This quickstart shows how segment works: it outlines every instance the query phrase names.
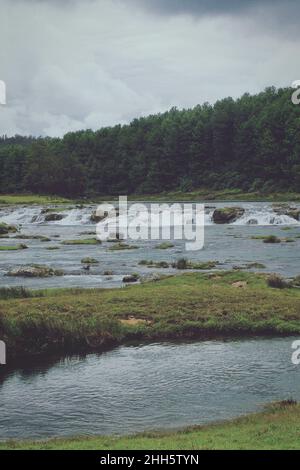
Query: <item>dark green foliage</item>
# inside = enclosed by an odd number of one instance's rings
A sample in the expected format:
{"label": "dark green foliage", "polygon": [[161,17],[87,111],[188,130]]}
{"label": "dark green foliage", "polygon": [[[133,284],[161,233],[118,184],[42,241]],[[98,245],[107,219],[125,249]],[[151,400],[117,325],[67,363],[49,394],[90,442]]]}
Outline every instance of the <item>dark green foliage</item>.
{"label": "dark green foliage", "polygon": [[219,101],[213,106],[206,104],[187,110],[170,109],[167,113],[136,119],[129,125],[104,128],[94,132],[89,130],[66,134],[63,139],[22,137],[0,138],[0,193],[26,192],[74,197],[81,196],[132,194],[148,194],[174,190],[189,191],[195,188],[206,187],[213,191],[234,188],[244,191],[256,191],[263,195],[272,192],[289,191],[300,192],[300,107],[291,103],[291,89],[268,88],[262,93],[252,96],[246,94],[236,101],[230,98]]}
{"label": "dark green foliage", "polygon": [[288,282],[280,276],[276,274],[272,274],[268,277],[267,282],[268,286],[272,288],[283,289],[288,288],[289,286]]}
{"label": "dark green foliage", "polygon": [[179,270],[184,270],[189,268],[189,263],[187,259],[183,258],[181,258],[172,264],[172,267]]}
{"label": "dark green foliage", "polygon": [[31,292],[23,287],[13,287],[5,288],[7,287],[4,287],[0,288],[0,299],[4,300],[12,298],[28,298],[33,296]]}

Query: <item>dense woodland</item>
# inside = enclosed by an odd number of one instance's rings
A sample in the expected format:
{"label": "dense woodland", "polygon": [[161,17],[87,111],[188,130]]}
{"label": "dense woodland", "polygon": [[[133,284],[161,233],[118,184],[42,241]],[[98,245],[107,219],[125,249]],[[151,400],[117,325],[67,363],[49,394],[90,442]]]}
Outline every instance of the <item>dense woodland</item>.
{"label": "dense woodland", "polygon": [[291,89],[269,88],[254,97],[247,94],[236,100],[229,98],[219,101],[213,106],[207,103],[188,110],[172,109],[166,113],[135,119],[130,125],[103,128],[95,132],[88,130],[66,134],[63,138],[4,137],[0,138],[0,193],[25,192],[60,195],[69,197],[124,194],[148,194],[171,190],[187,191],[203,187],[214,189],[239,188],[245,191],[260,191],[264,193],[275,191],[300,191],[300,107],[291,103]]}

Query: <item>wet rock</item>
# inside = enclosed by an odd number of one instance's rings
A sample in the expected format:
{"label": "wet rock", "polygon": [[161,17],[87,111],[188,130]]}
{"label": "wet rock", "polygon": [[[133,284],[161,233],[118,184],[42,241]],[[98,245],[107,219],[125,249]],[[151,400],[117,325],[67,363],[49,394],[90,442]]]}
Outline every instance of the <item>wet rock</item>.
{"label": "wet rock", "polygon": [[234,222],[244,215],[245,211],[245,209],[238,207],[226,207],[228,208],[216,209],[213,214],[213,219],[214,223],[219,224],[226,224]]}
{"label": "wet rock", "polygon": [[133,274],[131,275],[125,276],[122,281],[124,282],[122,283],[134,283],[138,282],[139,278],[139,275],[137,274]]}
{"label": "wet rock", "polygon": [[111,211],[112,212],[106,212],[102,215],[98,214],[97,210],[92,213],[90,217],[91,222],[96,223],[98,223],[104,220],[108,217],[112,217],[115,215],[117,218],[119,215],[119,210],[115,208],[115,212]]}
{"label": "wet rock", "polygon": [[47,222],[58,221],[62,220],[65,216],[63,214],[53,213],[48,213],[47,215],[46,213],[45,220]]}
{"label": "wet rock", "polygon": [[0,235],[3,235],[11,233],[15,233],[19,230],[18,229],[17,227],[13,225],[9,225],[4,223],[0,223]]}
{"label": "wet rock", "polygon": [[29,266],[24,266],[17,268],[14,269],[7,273],[7,276],[16,277],[34,277],[45,278],[55,276],[63,276],[63,271],[54,269],[46,266],[35,265],[31,265]]}
{"label": "wet rock", "polygon": [[98,223],[106,219],[108,214],[104,214],[103,216],[97,215],[97,211],[95,211],[91,214],[90,219],[90,221],[94,223]]}
{"label": "wet rock", "polygon": [[300,220],[300,210],[296,209],[292,209],[288,211],[286,215],[287,215],[292,218],[298,221]]}
{"label": "wet rock", "polygon": [[276,214],[281,215],[285,215],[298,221],[300,220],[300,209],[284,204],[280,205],[277,205],[273,206],[273,209]]}
{"label": "wet rock", "polygon": [[250,219],[249,221],[248,219],[247,225],[257,225],[258,223],[257,219]]}

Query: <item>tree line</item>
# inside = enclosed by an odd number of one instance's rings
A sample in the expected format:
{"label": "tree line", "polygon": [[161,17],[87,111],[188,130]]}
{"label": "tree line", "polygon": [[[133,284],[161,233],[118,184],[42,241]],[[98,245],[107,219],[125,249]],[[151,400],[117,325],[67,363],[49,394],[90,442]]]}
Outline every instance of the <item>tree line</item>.
{"label": "tree line", "polygon": [[245,94],[239,99],[226,98],[211,105],[207,103],[185,110],[172,109],[164,113],[135,119],[128,125],[103,128],[97,131],[86,130],[66,134],[63,138],[5,137],[0,138],[0,193],[27,192],[71,197],[128,194],[149,194],[175,190],[188,191],[198,188],[209,188],[216,190],[231,188],[265,193],[275,191],[300,191],[300,106],[293,105],[291,101],[292,90],[288,88],[278,89],[271,87],[256,95]]}

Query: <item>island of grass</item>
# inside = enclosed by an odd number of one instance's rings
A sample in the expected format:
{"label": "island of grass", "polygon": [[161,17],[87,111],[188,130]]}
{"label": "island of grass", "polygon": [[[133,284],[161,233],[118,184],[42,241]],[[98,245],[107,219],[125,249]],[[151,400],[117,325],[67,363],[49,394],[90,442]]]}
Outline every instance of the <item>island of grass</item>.
{"label": "island of grass", "polygon": [[20,244],[16,245],[11,245],[13,246],[8,245],[4,246],[0,246],[0,251],[16,251],[23,250],[28,248],[28,246],[24,244]]}
{"label": "island of grass", "polygon": [[125,450],[187,450],[191,449],[198,450],[299,450],[300,420],[300,406],[291,400],[270,405],[262,412],[225,422],[190,428],[175,432],[150,432],[127,437],[112,437],[104,436],[100,437],[64,438],[37,442],[23,441],[12,441],[0,443],[0,450]]}
{"label": "island of grass", "polygon": [[101,241],[95,238],[91,238],[87,239],[83,239],[67,240],[63,241],[62,244],[63,245],[71,246],[76,245],[94,245],[101,244]]}
{"label": "island of grass", "polygon": [[134,250],[140,248],[137,246],[133,245],[129,245],[125,243],[123,243],[119,242],[121,243],[116,243],[108,249],[110,250],[108,251],[117,251],[130,250]]}
{"label": "island of grass", "polygon": [[[206,273],[193,272],[167,278],[154,282],[148,282],[118,290],[94,289],[58,289],[42,291],[27,291],[25,298],[15,298],[14,288],[10,299],[7,289],[4,296],[7,300],[0,300],[0,336],[6,343],[11,361],[20,357],[44,354],[62,354],[94,351],[124,343],[130,340],[151,341],[174,339],[207,338],[253,335],[294,335],[300,333],[300,289],[291,287],[283,289],[272,288],[268,283],[268,275],[241,271]],[[127,323],[128,318],[136,321]]]}

